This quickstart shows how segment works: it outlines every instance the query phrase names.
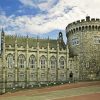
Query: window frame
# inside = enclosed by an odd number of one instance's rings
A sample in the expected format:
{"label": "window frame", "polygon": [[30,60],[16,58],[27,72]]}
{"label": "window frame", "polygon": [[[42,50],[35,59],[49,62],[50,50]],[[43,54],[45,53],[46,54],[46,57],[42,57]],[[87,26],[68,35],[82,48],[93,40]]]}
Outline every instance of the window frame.
{"label": "window frame", "polygon": [[14,64],[14,58],[12,54],[8,54],[7,57],[7,67],[9,68],[13,68]]}
{"label": "window frame", "polygon": [[[51,55],[50,62],[50,67],[51,69],[55,69],[57,66],[57,61],[56,57],[52,56]],[[54,63],[51,63],[52,62]]]}
{"label": "window frame", "polygon": [[60,57],[59,61],[59,65],[61,69],[64,69],[65,67],[65,59],[62,55],[62,57]]}
{"label": "window frame", "polygon": [[47,61],[45,56],[41,56],[40,59],[40,65],[41,69],[45,69],[46,67]]}
{"label": "window frame", "polygon": [[31,55],[29,59],[29,67],[35,69],[36,67],[36,59],[34,55]]}
{"label": "window frame", "polygon": [[18,67],[21,68],[25,68],[25,66],[26,60],[24,55],[22,54],[21,53],[18,57]]}

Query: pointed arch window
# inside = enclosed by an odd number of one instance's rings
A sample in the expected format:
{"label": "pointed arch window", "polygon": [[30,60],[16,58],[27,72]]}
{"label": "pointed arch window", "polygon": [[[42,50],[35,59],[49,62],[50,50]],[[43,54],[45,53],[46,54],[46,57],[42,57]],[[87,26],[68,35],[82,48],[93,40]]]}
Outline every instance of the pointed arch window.
{"label": "pointed arch window", "polygon": [[41,70],[42,68],[43,70],[46,66],[46,57],[45,56],[41,56],[40,61]]}
{"label": "pointed arch window", "polygon": [[56,67],[56,63],[57,65],[56,60],[56,59],[53,55],[50,59],[50,65],[51,69],[55,69]]}
{"label": "pointed arch window", "polygon": [[12,68],[14,64],[13,55],[12,54],[8,54],[7,59],[7,66],[8,68]]}
{"label": "pointed arch window", "polygon": [[21,54],[20,56],[19,54],[18,61],[18,65],[20,68],[24,68],[25,66],[25,56]]}
{"label": "pointed arch window", "polygon": [[30,55],[29,62],[29,67],[31,68],[35,68],[36,66],[36,59],[34,55],[32,55],[31,57]]}
{"label": "pointed arch window", "polygon": [[61,57],[59,61],[60,67],[60,68],[64,69],[65,63],[65,58],[63,57]]}

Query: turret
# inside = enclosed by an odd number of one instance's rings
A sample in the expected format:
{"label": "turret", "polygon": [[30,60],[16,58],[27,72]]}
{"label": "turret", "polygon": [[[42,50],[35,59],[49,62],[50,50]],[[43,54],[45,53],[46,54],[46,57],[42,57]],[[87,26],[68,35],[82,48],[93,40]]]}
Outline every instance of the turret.
{"label": "turret", "polygon": [[65,49],[66,47],[65,42],[64,44],[63,36],[62,32],[59,32],[59,36],[58,41],[60,50],[61,49]]}
{"label": "turret", "polygon": [[62,32],[59,32],[59,40],[62,41],[63,40],[63,36]]}
{"label": "turret", "polygon": [[90,16],[86,16],[86,21],[90,21]]}
{"label": "turret", "polygon": [[2,53],[3,49],[3,44],[5,40],[5,33],[3,29],[3,27],[0,35],[0,55]]}
{"label": "turret", "polygon": [[[78,73],[82,73],[80,75],[80,79],[96,79],[96,75],[95,74],[97,70],[98,66],[99,65],[100,65],[99,61],[100,57],[100,56],[97,55],[100,55],[99,49],[100,47],[100,19],[92,18],[90,20],[90,16],[86,16],[86,19],[81,19],[80,21],[76,21],[68,25],[66,29],[67,40],[69,51],[69,56],[74,58],[74,62],[75,61],[75,57],[76,55],[79,59],[79,63],[80,69],[79,67],[80,72]],[[94,64],[94,61],[96,61],[96,64]],[[88,68],[87,66],[88,64]]]}
{"label": "turret", "polygon": [[3,31],[3,27],[1,32],[2,36],[6,35],[5,34],[4,29]]}
{"label": "turret", "polygon": [[81,31],[79,32],[83,31],[87,31],[87,30],[91,31],[95,30],[93,31],[100,31],[100,19],[98,18],[90,18],[90,16],[86,16],[86,19],[82,19],[71,23],[67,25],[69,26],[66,27],[66,31],[67,35],[66,33],[67,36],[72,33],[72,34],[78,32],[76,31]]}

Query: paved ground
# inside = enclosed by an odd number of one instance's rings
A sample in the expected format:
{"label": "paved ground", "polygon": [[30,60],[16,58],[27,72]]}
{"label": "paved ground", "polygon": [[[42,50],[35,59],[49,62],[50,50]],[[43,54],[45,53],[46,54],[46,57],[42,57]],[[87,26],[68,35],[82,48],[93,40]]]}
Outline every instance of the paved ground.
{"label": "paved ground", "polygon": [[0,100],[100,100],[100,81],[98,82],[84,82],[76,83],[68,84],[57,86],[45,88],[39,89],[34,89],[22,91],[17,92],[13,93],[7,93],[3,95],[0,96]]}
{"label": "paved ground", "polygon": [[93,94],[84,95],[78,96],[68,97],[57,99],[53,99],[56,100],[100,100],[100,93],[95,93]]}

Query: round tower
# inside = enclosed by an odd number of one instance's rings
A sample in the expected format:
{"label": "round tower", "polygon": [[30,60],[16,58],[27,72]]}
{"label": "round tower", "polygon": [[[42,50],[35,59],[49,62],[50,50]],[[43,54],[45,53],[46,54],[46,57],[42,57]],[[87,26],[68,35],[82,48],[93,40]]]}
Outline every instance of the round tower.
{"label": "round tower", "polygon": [[80,70],[82,74],[83,72],[82,76],[82,80],[83,78],[85,79],[91,77],[89,78],[93,79],[97,78],[97,75],[100,70],[100,60],[99,62],[100,58],[100,19],[90,18],[90,16],[87,16],[86,19],[79,20],[75,22],[69,24],[66,28],[67,43],[68,43],[70,57],[79,56],[80,62],[80,68],[81,66]]}

